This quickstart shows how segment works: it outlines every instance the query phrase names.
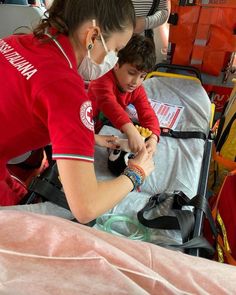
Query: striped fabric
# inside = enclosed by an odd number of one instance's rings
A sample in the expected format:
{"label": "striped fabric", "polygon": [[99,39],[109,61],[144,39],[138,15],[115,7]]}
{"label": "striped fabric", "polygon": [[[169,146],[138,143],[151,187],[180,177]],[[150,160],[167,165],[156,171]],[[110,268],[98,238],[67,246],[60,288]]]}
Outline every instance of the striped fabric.
{"label": "striped fabric", "polygon": [[81,155],[71,154],[53,154],[52,156],[53,160],[62,159],[74,159],[81,160],[94,163],[94,158],[92,157],[85,156]]}
{"label": "striped fabric", "polygon": [[139,1],[132,0],[135,10],[136,16],[139,17],[146,17],[146,29],[152,29],[156,27],[161,25],[167,21],[168,15],[168,0],[160,0],[160,4],[156,7],[156,11],[154,15],[148,16],[147,15],[149,12],[152,6],[153,1],[149,0],[145,0]]}

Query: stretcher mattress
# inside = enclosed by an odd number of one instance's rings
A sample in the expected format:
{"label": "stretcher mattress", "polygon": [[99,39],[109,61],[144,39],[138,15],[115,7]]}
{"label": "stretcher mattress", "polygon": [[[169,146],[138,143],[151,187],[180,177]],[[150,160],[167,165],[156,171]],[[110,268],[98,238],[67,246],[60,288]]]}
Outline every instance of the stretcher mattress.
{"label": "stretcher mattress", "polygon": [[[145,181],[141,188],[141,192],[132,192],[128,194],[126,198],[107,213],[117,215],[124,214],[132,218],[136,219],[137,212],[142,209],[150,197],[155,194],[163,192],[172,192],[176,190],[182,191],[190,198],[194,197],[197,193],[204,152],[205,141],[197,138],[179,139],[161,136],[155,155],[154,154],[155,169]],[[184,108],[176,127],[176,131],[200,131],[208,135],[209,129],[209,123],[211,115],[211,104],[207,94],[199,82],[195,80],[164,77],[154,77],[144,81],[144,86],[148,96],[151,101],[156,101],[184,107]],[[95,168],[98,179],[109,179],[113,177],[107,167],[107,160],[108,156],[107,151],[102,148],[97,147],[95,154]],[[158,232],[158,241],[160,242],[162,238],[166,241],[169,238],[181,242],[178,231],[168,231],[168,233],[164,231],[155,231],[155,236]],[[124,137],[118,130],[108,126],[104,126],[99,134],[112,134]],[[129,231],[126,225],[117,225],[119,227],[123,227],[124,232]],[[154,243],[157,237],[152,237]],[[155,211],[152,213],[155,218]]]}

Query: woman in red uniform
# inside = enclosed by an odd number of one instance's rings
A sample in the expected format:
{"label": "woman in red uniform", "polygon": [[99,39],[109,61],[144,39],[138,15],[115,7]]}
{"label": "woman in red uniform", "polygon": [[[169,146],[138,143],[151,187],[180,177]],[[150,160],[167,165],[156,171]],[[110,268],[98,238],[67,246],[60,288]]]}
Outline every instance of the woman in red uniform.
{"label": "woman in red uniform", "polygon": [[69,205],[73,214],[80,222],[85,223],[95,218],[110,209],[133,189],[140,185],[153,168],[153,161],[144,148],[131,163],[123,175],[111,181],[97,182],[94,170],[94,142],[103,146],[111,146],[110,138],[96,136],[94,141],[94,129],[92,117],[92,107],[84,88],[83,78],[92,80],[101,76],[111,69],[117,61],[117,51],[124,47],[132,35],[135,22],[134,10],[130,0],[54,0],[45,20],[34,30],[34,34],[11,36],[0,40],[0,67],[5,79],[0,85],[0,130],[1,134],[0,145],[0,206],[17,204],[25,193],[7,171],[6,164],[9,160],[28,151],[37,149],[51,143],[53,151],[53,157],[57,162],[60,176]]}

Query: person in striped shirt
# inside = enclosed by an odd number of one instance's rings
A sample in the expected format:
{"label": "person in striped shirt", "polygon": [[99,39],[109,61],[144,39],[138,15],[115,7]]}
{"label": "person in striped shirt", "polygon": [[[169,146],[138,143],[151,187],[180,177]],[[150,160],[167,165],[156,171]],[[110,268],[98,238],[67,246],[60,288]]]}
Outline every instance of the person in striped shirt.
{"label": "person in striped shirt", "polygon": [[[168,0],[156,0],[158,1],[152,0],[141,0],[143,1],[137,0],[132,0],[133,5],[135,10],[136,18],[136,26],[134,32],[137,33],[142,33],[146,30],[151,29],[153,29],[163,24],[167,21],[169,13],[168,8]],[[152,9],[153,12],[150,16],[149,14]],[[152,8],[154,4],[154,9],[153,9]]]}

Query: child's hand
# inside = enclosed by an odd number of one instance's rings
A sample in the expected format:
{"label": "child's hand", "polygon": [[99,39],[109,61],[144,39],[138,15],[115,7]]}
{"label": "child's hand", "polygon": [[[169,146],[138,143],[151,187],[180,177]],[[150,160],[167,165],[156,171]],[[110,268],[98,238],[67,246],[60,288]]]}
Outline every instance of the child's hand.
{"label": "child's hand", "polygon": [[127,123],[123,125],[121,129],[126,135],[128,139],[129,147],[132,152],[135,153],[139,152],[141,149],[145,147],[144,139],[143,138],[140,134],[136,127],[131,123]]}
{"label": "child's hand", "polygon": [[148,153],[149,153],[152,157],[154,153],[155,153],[157,145],[157,139],[151,136],[146,142],[145,142]]}
{"label": "child's hand", "polygon": [[132,132],[131,134],[127,135],[128,137],[129,146],[130,150],[134,153],[136,153],[143,149],[145,146],[144,140],[143,138],[138,131],[134,131],[136,132]]}

